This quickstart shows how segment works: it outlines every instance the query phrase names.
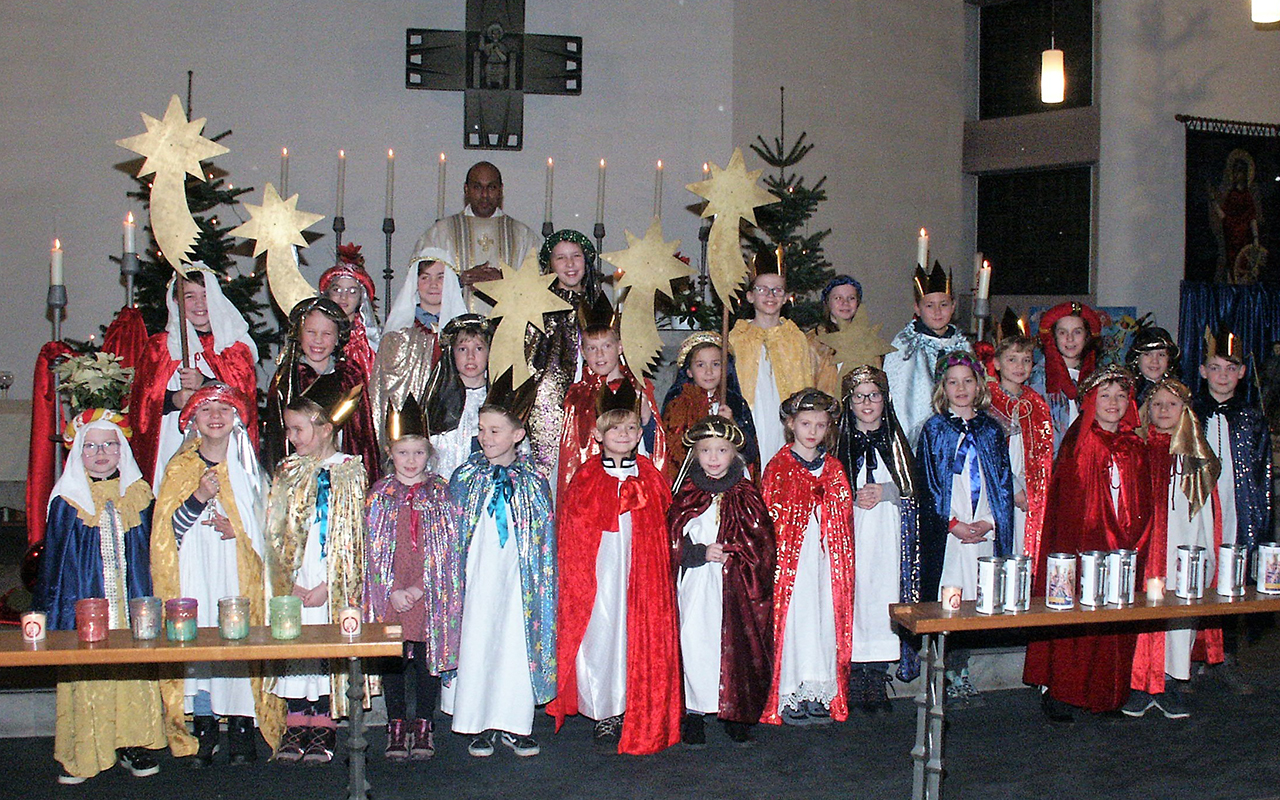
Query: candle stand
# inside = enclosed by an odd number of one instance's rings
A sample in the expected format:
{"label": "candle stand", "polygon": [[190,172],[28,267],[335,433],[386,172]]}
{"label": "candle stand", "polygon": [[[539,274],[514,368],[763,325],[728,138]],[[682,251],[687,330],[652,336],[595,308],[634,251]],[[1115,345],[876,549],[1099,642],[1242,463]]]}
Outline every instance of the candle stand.
{"label": "candle stand", "polygon": [[385,287],[385,296],[389,303],[392,296],[392,283],[394,276],[394,272],[391,265],[392,242],[392,238],[395,231],[394,217],[389,216],[384,218],[382,226],[382,231],[385,235],[385,265],[383,274]]}

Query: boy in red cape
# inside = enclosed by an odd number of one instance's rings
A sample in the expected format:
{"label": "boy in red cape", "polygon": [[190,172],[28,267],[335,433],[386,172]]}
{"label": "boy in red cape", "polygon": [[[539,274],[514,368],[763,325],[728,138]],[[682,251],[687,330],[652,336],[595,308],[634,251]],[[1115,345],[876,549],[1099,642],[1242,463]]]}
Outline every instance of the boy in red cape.
{"label": "boy in red cape", "polygon": [[641,436],[637,394],[626,380],[616,393],[605,388],[594,434],[603,452],[581,465],[558,506],[558,693],[547,709],[559,729],[567,716],[580,713],[595,720],[593,738],[599,751],[643,755],[659,752],[679,741],[683,710],[673,558],[666,517],[672,498],[663,474],[647,457],[634,455]]}
{"label": "boy in red cape", "polygon": [[[1140,571],[1145,563],[1153,515],[1152,480],[1147,447],[1134,431],[1137,419],[1132,399],[1133,375],[1123,368],[1111,364],[1082,381],[1080,415],[1064,437],[1051,480],[1039,569],[1034,580],[1033,595],[1044,596],[1046,585],[1044,559],[1052,552],[1076,553],[1091,550],[1137,549]],[[1072,720],[1072,706],[1098,713],[1119,709],[1128,699],[1136,633],[1106,633],[1031,641],[1027,650],[1023,681],[1046,688],[1041,700],[1045,714],[1055,723]]]}

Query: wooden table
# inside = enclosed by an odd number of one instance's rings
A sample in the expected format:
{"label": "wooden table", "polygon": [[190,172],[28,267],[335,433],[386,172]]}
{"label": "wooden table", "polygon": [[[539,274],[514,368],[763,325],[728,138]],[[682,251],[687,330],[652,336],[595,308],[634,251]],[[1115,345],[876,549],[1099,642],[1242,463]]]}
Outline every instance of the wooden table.
{"label": "wooden table", "polygon": [[0,667],[60,666],[245,661],[268,661],[319,658],[347,658],[349,666],[349,685],[347,695],[350,702],[349,775],[348,800],[366,800],[369,788],[365,778],[367,741],[364,736],[363,680],[361,658],[401,656],[403,645],[398,626],[365,624],[360,636],[353,639],[341,635],[336,625],[303,625],[300,637],[292,640],[273,640],[269,627],[253,627],[245,640],[221,640],[217,628],[200,628],[196,640],[189,642],[171,642],[164,638],[146,641],[134,640],[129,630],[112,630],[105,642],[81,643],[75,631],[50,631],[45,642],[26,644],[17,631],[0,631]]}
{"label": "wooden table", "polygon": [[922,636],[923,688],[917,699],[917,726],[915,746],[913,752],[913,800],[939,800],[943,767],[943,725],[945,710],[944,659],[946,635],[953,632],[999,630],[1026,630],[1038,628],[1124,624],[1258,613],[1280,613],[1280,595],[1264,595],[1249,587],[1243,597],[1230,598],[1211,593],[1200,599],[1183,600],[1168,592],[1162,600],[1150,600],[1140,595],[1135,605],[1088,607],[1078,606],[1069,610],[1052,610],[1045,607],[1044,598],[1032,599],[1030,611],[989,615],[977,613],[974,601],[964,602],[956,613],[944,611],[941,603],[891,604],[890,618],[911,633]]}

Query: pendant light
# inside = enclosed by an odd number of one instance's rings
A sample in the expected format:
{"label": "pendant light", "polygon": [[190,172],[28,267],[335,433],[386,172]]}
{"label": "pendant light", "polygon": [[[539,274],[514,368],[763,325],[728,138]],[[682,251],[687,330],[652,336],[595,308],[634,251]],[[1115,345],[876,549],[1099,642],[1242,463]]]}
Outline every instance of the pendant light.
{"label": "pendant light", "polygon": [[1259,24],[1271,24],[1280,22],[1280,0],[1252,0],[1251,7],[1251,17],[1253,22]]}
{"label": "pendant light", "polygon": [[[1055,35],[1056,20],[1054,14],[1056,4],[1051,1],[1051,44],[1050,48],[1042,52],[1041,77],[1040,84],[1042,102],[1046,104],[1056,104],[1064,101],[1065,89],[1064,52],[1056,48]],[[1279,4],[1280,0],[1271,0]]]}

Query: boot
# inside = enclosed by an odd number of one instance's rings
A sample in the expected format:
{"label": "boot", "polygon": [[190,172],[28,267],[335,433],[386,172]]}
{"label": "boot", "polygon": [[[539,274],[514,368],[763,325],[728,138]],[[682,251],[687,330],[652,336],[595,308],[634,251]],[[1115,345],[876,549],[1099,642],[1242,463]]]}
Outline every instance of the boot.
{"label": "boot", "polygon": [[284,733],[273,757],[275,761],[285,764],[296,764],[303,758],[304,752],[311,739],[311,728],[304,726],[289,726]]}
{"label": "boot", "polygon": [[317,765],[331,762],[336,744],[336,728],[331,726],[318,726],[310,729],[311,737],[310,742],[307,746],[303,758],[303,763],[307,765]]}
{"label": "boot", "polygon": [[427,760],[434,756],[435,750],[433,732],[433,724],[430,720],[418,719],[413,722],[411,734],[412,738],[408,753],[410,758],[416,761]]}
{"label": "boot", "polygon": [[892,712],[892,705],[888,696],[888,686],[892,679],[890,675],[886,672],[867,670],[867,692],[863,707],[871,713],[883,713],[887,714]]}
{"label": "boot", "polygon": [[235,765],[247,764],[257,760],[256,733],[253,718],[248,716],[232,716],[228,718],[229,763]]}
{"label": "boot", "polygon": [[685,715],[682,724],[682,741],[685,746],[691,749],[701,749],[706,747],[705,724],[703,714],[690,712]]}
{"label": "boot", "polygon": [[408,733],[405,721],[401,719],[393,719],[388,721],[386,731],[386,747],[384,753],[385,758],[389,761],[400,762],[407,760],[409,756],[409,750],[407,741]]}
{"label": "boot", "polygon": [[747,723],[732,721],[725,721],[725,727],[726,733],[731,741],[738,747],[750,747],[754,744],[754,740],[751,734],[751,724]]}
{"label": "boot", "polygon": [[189,764],[192,769],[203,769],[212,765],[214,756],[219,750],[220,729],[216,716],[195,716],[193,722],[193,733],[198,743],[198,749],[195,755],[191,757]]}

